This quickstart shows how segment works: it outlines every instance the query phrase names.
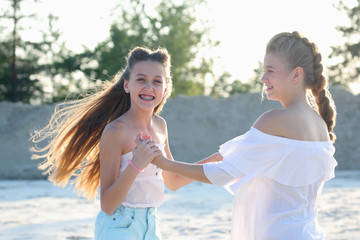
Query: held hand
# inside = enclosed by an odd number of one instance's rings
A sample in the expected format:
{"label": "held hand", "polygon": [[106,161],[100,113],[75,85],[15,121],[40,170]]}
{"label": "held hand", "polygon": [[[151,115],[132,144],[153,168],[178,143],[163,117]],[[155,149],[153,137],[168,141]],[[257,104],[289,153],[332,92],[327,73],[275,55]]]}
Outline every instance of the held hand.
{"label": "held hand", "polygon": [[152,164],[156,165],[157,167],[161,168],[161,164],[165,161],[165,158],[162,153],[161,154],[157,156],[153,159]]}
{"label": "held hand", "polygon": [[139,134],[136,139],[137,147],[134,148],[132,152],[133,152],[133,157],[132,162],[140,169],[144,169],[154,158],[155,157],[160,155],[161,153],[160,149],[156,146],[154,141],[152,141],[150,137],[145,138],[145,139]]}

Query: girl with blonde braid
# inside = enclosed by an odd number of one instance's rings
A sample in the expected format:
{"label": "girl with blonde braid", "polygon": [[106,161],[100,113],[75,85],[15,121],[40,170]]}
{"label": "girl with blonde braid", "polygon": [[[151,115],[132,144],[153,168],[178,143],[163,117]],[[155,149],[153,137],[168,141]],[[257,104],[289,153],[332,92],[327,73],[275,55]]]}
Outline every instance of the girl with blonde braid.
{"label": "girl with blonde braid", "polygon": [[[36,153],[33,158],[47,158],[40,166],[55,184],[66,185],[72,177],[77,189],[81,190],[90,198],[94,198],[98,191],[99,186],[101,210],[97,217],[95,229],[95,239],[154,240],[161,238],[156,212],[157,207],[164,201],[164,181],[169,189],[174,190],[193,181],[171,173],[163,172],[153,164],[149,164],[153,158],[161,153],[172,159],[168,142],[166,121],[158,115],[171,93],[172,85],[170,70],[170,56],[165,48],[154,51],[140,47],[135,47],[129,54],[126,67],[115,76],[112,82],[105,83],[100,91],[83,99],[58,105],[47,127],[34,135],[32,139],[37,143],[43,140],[51,140],[45,148],[33,149]],[[140,132],[148,137],[143,137],[142,143],[137,146],[134,140]]]}
{"label": "girl with blonde braid", "polygon": [[225,187],[234,194],[234,202],[231,239],[236,240],[268,240],[272,239],[297,240],[324,239],[325,235],[317,220],[318,211],[316,204],[325,182],[334,177],[334,171],[337,163],[333,156],[335,150],[333,145],[335,138],[333,131],[335,124],[336,113],[333,101],[327,87],[327,82],[322,72],[321,56],[315,44],[304,38],[297,32],[276,34],[267,45],[264,60],[264,73],[261,80],[268,99],[281,102],[283,109],[273,109],[261,115],[255,122],[248,132],[221,145],[219,151],[205,160],[215,162],[198,165],[168,160],[165,156],[156,157],[152,163],[165,170],[173,172],[201,182],[210,183]]}

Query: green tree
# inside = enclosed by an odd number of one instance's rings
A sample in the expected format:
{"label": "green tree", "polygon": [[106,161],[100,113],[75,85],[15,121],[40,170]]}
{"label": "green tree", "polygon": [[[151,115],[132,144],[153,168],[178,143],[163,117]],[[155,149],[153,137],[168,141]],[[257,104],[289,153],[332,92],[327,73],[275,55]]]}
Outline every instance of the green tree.
{"label": "green tree", "polygon": [[62,33],[56,26],[58,19],[58,17],[51,14],[47,16],[48,26],[46,30],[42,32],[41,48],[43,53],[42,59],[44,63],[41,66],[41,74],[42,79],[46,79],[46,85],[49,90],[44,93],[42,100],[43,102],[48,103],[57,102],[66,99],[74,99],[79,98],[83,90],[85,91],[92,86],[91,81],[86,76],[91,74],[82,69],[82,66],[91,61],[92,54],[87,50],[80,54],[76,54],[65,47],[65,43],[58,40]]}
{"label": "green tree", "polygon": [[0,100],[19,101],[29,102],[33,95],[41,95],[41,87],[37,78],[32,75],[39,70],[38,62],[39,58],[38,51],[40,46],[36,43],[21,40],[20,33],[22,29],[18,22],[23,19],[34,18],[34,14],[27,16],[21,14],[20,7],[22,0],[10,0],[4,10],[4,5],[2,6],[1,11],[2,27],[0,47]]}
{"label": "green tree", "polygon": [[229,95],[229,93],[232,89],[232,87],[230,83],[229,82],[232,75],[230,73],[226,72],[224,72],[224,73],[220,75],[213,85],[211,89],[210,95],[217,98],[220,97],[228,97]]}
{"label": "green tree", "polygon": [[92,74],[92,78],[99,79],[107,79],[114,75],[121,67],[125,66],[125,56],[127,56],[129,50],[137,46],[143,46],[154,49],[161,47],[167,48],[172,58],[172,71],[174,90],[174,94],[198,95],[204,93],[204,80],[206,75],[212,73],[213,60],[201,56],[199,49],[205,46],[209,48],[216,46],[219,42],[214,42],[206,36],[210,28],[199,28],[193,27],[198,20],[195,15],[195,11],[198,6],[206,2],[202,0],[183,1],[180,5],[170,1],[162,0],[156,7],[154,12],[150,13],[146,6],[146,1],[136,0],[131,0],[128,7],[123,3],[118,6],[120,13],[117,21],[112,24],[110,31],[110,37],[106,40],[98,44],[93,53],[94,58],[97,63],[97,68],[83,68],[88,74]]}
{"label": "green tree", "polygon": [[[71,93],[70,98],[74,98],[78,96],[82,87],[83,80],[75,79],[74,75],[80,71],[75,69],[80,67],[80,58],[85,59],[83,54],[78,56],[65,48],[64,43],[60,43],[58,40],[61,34],[59,30],[55,28],[55,24],[59,18],[50,14],[44,20],[44,17],[40,18],[35,14],[26,15],[22,14],[21,7],[25,0],[9,0],[7,6],[1,5],[1,17],[2,21],[0,26],[1,30],[0,55],[0,100],[44,103],[52,103],[69,97],[69,93]],[[33,41],[24,40],[22,36],[24,30],[29,30],[24,26],[25,20],[31,20],[36,23],[47,22],[48,26],[36,32],[40,40],[35,42]],[[32,1],[35,5],[37,0],[27,0],[28,3]]]}
{"label": "green tree", "polygon": [[242,93],[253,92],[260,92],[262,89],[263,84],[261,82],[261,78],[263,71],[263,66],[261,62],[258,63],[258,68],[257,68],[253,70],[254,73],[254,77],[250,78],[247,82],[244,82],[240,80],[231,80],[231,74],[227,72],[223,73],[214,84],[211,91],[210,95],[216,97],[225,97],[234,95]]}
{"label": "green tree", "polygon": [[343,36],[347,39],[346,43],[340,46],[336,46],[332,47],[332,52],[329,57],[332,58],[336,58],[340,59],[340,62],[334,65],[329,67],[329,81],[333,84],[342,85],[349,88],[349,83],[355,82],[359,82],[360,70],[360,40],[360,0],[356,0],[356,6],[351,8],[346,6],[341,0],[336,8],[340,11],[345,11],[351,22],[350,26],[338,26],[336,29],[341,32]]}
{"label": "green tree", "polygon": [[250,87],[250,91],[253,92],[258,92],[262,91],[263,87],[263,83],[261,81],[262,76],[264,71],[263,68],[263,63],[259,61],[258,63],[258,67],[254,69],[253,70],[254,76],[248,80],[248,83]]}

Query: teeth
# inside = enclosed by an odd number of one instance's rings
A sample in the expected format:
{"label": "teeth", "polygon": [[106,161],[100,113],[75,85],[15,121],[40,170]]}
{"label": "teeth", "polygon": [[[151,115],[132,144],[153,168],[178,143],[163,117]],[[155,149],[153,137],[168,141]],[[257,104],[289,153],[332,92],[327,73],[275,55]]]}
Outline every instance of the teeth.
{"label": "teeth", "polygon": [[140,95],[140,98],[146,100],[151,100],[155,98],[153,96],[145,95]]}

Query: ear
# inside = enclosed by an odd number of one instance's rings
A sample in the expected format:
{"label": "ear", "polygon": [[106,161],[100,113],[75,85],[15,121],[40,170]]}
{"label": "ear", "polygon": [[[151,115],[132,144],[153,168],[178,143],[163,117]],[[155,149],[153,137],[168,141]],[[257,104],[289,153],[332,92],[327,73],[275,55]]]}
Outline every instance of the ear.
{"label": "ear", "polygon": [[123,88],[124,86],[124,90],[126,93],[130,93],[129,92],[128,84],[129,84],[127,80],[124,80],[124,84]]}
{"label": "ear", "polygon": [[293,76],[293,82],[295,85],[299,83],[303,80],[303,68],[301,67],[296,67],[293,71],[294,75]]}

